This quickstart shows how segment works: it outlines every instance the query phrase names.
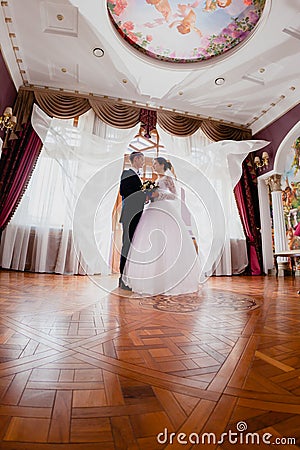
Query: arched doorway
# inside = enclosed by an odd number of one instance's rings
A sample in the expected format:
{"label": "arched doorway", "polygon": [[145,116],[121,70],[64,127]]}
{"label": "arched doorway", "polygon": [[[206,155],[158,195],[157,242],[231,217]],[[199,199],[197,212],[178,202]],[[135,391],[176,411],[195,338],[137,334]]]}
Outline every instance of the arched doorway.
{"label": "arched doorway", "polygon": [[[284,217],[284,202],[278,202],[278,207],[282,209],[275,213],[282,215],[283,220],[278,221],[282,224],[279,228],[273,229],[272,206],[272,201],[270,202],[271,195],[270,188],[270,180],[278,179],[281,184],[278,189],[278,197],[287,186],[286,175],[286,168],[293,152],[293,144],[300,134],[300,120],[286,135],[279,146],[275,157],[273,170],[258,177],[258,188],[261,223],[262,248],[263,254],[263,267],[265,274],[274,267],[273,250],[277,251],[288,250],[287,230],[285,226],[286,219]],[[274,248],[274,236],[276,232],[277,240],[281,248]],[[300,182],[300,170],[297,174]],[[292,181],[290,178],[288,181],[289,185]],[[293,221],[293,226],[296,224]]]}

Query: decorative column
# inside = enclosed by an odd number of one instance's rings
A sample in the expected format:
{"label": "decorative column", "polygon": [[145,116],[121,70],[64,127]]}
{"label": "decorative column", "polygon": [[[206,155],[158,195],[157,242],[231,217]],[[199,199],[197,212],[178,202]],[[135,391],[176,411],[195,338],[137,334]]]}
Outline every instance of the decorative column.
{"label": "decorative column", "polygon": [[[281,176],[280,174],[275,174],[268,178],[268,184],[270,188],[271,192],[272,204],[273,216],[274,238],[275,252],[285,251],[288,250],[286,231],[285,224],[283,206],[282,199]],[[288,258],[278,258],[278,275],[284,276],[284,270],[288,269]]]}

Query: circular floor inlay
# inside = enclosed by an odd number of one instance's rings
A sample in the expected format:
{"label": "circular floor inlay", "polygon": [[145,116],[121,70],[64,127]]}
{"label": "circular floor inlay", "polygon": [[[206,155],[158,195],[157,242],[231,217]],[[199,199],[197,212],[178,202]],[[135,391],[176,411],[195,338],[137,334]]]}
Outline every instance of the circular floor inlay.
{"label": "circular floor inlay", "polygon": [[201,290],[197,293],[180,295],[176,296],[170,296],[160,295],[151,297],[147,297],[140,299],[140,306],[148,308],[153,308],[162,311],[180,313],[190,313],[200,309],[213,311],[216,310],[220,310],[224,315],[228,312],[234,312],[251,311],[259,307],[260,305],[259,301],[251,297],[230,292],[217,291],[215,290],[207,292],[205,290]]}

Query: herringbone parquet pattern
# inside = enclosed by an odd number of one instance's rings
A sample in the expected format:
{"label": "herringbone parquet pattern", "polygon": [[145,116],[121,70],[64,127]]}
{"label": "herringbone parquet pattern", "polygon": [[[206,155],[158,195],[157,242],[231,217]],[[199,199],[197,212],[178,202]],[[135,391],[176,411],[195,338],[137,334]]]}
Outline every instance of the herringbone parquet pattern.
{"label": "herringbone parquet pattern", "polygon": [[[181,313],[157,309],[151,304],[133,296],[123,297],[118,289],[109,294],[102,291],[86,277],[69,277],[0,271],[1,294],[0,351],[0,450],[25,450],[81,450],[140,449],[144,450],[192,448],[247,449],[258,448],[257,443],[250,441],[269,432],[272,444],[276,439],[294,438],[294,442],[287,441],[278,448],[300,448],[300,297],[297,293],[297,278],[253,277],[211,278],[201,289],[196,311]],[[248,428],[234,445],[229,439],[229,432],[240,431],[239,422]],[[205,443],[196,444],[196,434],[202,438],[204,433],[215,433],[216,439],[206,437]],[[260,307],[247,310],[244,299],[254,299]],[[179,433],[183,433],[191,440],[185,444],[178,442]],[[247,432],[253,433],[249,442],[242,442]],[[260,440],[259,447],[271,448]],[[111,277],[112,290],[117,281]],[[221,440],[221,434],[227,432],[228,436]]]}

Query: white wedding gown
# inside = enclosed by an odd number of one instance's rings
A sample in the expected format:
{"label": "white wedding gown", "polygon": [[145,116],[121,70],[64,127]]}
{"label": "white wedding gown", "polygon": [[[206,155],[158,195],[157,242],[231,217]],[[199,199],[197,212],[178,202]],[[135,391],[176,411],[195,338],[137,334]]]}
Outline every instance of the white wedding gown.
{"label": "white wedding gown", "polygon": [[159,196],[146,206],[136,229],[128,255],[123,276],[123,280],[135,293],[151,295],[176,295],[196,292],[199,286],[200,268],[199,259],[192,239],[185,224],[180,215],[180,203],[177,199],[176,187],[172,177],[164,176],[158,180],[159,190]]}

